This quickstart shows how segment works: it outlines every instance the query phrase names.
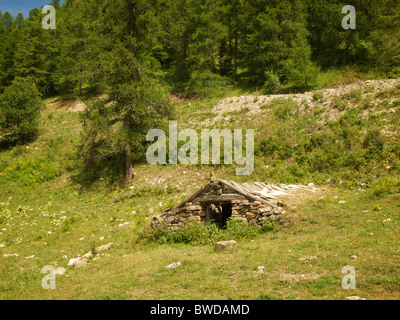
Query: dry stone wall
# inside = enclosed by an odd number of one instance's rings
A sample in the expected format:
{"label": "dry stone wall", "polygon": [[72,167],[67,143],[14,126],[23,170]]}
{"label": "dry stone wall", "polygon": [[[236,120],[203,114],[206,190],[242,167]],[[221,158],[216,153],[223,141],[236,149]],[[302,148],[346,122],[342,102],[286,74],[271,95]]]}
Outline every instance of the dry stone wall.
{"label": "dry stone wall", "polygon": [[[262,226],[265,221],[272,221],[279,220],[281,215],[284,213],[283,204],[279,202],[276,204],[264,204],[258,201],[250,201],[246,199],[244,200],[231,200],[232,210],[232,218],[241,221],[246,224],[254,224],[260,226]],[[151,225],[155,226],[161,223],[165,223],[170,229],[175,231],[182,227],[185,222],[195,221],[199,223],[205,223],[207,220],[207,205],[205,204],[193,202],[195,203],[188,203],[184,206],[180,208],[174,208],[158,216],[154,216]]]}
{"label": "dry stone wall", "polygon": [[232,200],[232,218],[239,220],[246,224],[250,223],[255,224],[261,226],[266,221],[272,221],[279,220],[282,213],[284,213],[283,204],[279,202],[275,205],[267,205],[260,202],[256,201],[251,202],[247,200]]}

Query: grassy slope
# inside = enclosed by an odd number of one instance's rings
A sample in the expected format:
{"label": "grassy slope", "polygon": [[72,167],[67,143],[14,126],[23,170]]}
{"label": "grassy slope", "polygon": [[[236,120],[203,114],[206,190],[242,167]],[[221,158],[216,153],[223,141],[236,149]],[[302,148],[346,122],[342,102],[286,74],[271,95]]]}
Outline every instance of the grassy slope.
{"label": "grassy slope", "polygon": [[[399,254],[399,194],[393,194],[378,198],[372,195],[370,190],[356,187],[352,191],[325,186],[325,196],[295,201],[288,209],[286,220],[292,225],[254,239],[240,241],[236,251],[229,253],[214,253],[212,246],[135,244],[136,231],[149,223],[149,217],[178,202],[207,182],[212,174],[220,178],[234,179],[234,166],[167,166],[154,168],[144,164],[135,166],[136,177],[132,188],[110,186],[106,180],[100,180],[88,191],[73,182],[73,154],[79,139],[79,113],[48,107],[42,114],[41,136],[27,148],[20,147],[0,153],[0,203],[12,197],[8,207],[14,216],[14,220],[3,220],[0,225],[0,243],[6,246],[0,249],[0,299],[258,299],[341,299],[351,295],[358,295],[370,299],[400,299]],[[178,104],[179,123],[197,123],[211,115],[211,103],[193,101]],[[71,269],[66,266],[69,259],[85,253],[97,246],[111,241],[115,244],[106,254],[81,269]],[[50,265],[66,267],[67,275],[57,279],[57,290],[43,290],[41,286],[41,267]],[[281,106],[273,104],[258,116],[242,117],[240,113],[229,114],[231,123],[244,128],[251,124],[260,131],[269,111]],[[265,157],[261,156],[256,160],[256,172],[251,176],[239,178],[250,180],[286,180],[266,168]],[[343,290],[341,286],[341,268],[349,263],[357,269],[357,290]],[[14,211],[20,206],[30,207],[25,217],[16,215]],[[309,182],[317,175],[294,176],[296,181]],[[183,266],[168,270],[164,266],[181,260]],[[318,259],[303,263],[299,258],[315,255]],[[256,274],[259,265],[265,267],[264,274]],[[299,117],[287,120],[301,124]],[[18,257],[2,257],[16,252]],[[35,254],[33,260],[24,258]],[[130,224],[119,227],[124,221]],[[383,223],[388,217],[392,221]]]}

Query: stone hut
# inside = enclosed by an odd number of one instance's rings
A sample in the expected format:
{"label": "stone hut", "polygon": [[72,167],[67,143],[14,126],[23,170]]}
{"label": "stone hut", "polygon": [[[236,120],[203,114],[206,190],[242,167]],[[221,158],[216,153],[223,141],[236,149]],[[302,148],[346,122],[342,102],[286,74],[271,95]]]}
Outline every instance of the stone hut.
{"label": "stone hut", "polygon": [[266,221],[273,220],[279,220],[283,212],[283,203],[270,200],[274,197],[268,195],[268,190],[271,190],[271,185],[257,182],[251,183],[244,183],[228,182],[224,180],[216,180],[209,183],[203,188],[175,207],[167,209],[163,214],[153,217],[152,226],[165,222],[167,226],[173,230],[178,230],[186,221],[196,221],[200,223],[204,223],[213,221],[221,227],[225,226],[227,219],[230,218],[236,219],[246,224],[251,223],[260,226]]}

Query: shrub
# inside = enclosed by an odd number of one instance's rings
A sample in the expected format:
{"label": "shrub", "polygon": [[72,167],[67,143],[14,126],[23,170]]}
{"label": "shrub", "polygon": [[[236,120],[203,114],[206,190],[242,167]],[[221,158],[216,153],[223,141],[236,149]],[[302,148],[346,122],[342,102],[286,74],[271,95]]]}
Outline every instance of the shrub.
{"label": "shrub", "polygon": [[263,89],[266,94],[272,94],[277,92],[280,86],[280,83],[279,76],[276,75],[273,71],[267,70],[265,73],[265,79],[266,77],[263,87]]}
{"label": "shrub", "polygon": [[333,107],[339,110],[339,111],[343,111],[345,110],[347,105],[345,101],[337,96],[336,95],[333,99]]}
{"label": "shrub", "polygon": [[8,200],[8,201],[0,203],[0,223],[2,223],[6,220],[12,220],[13,218],[11,214],[11,212],[9,208],[10,203],[11,199],[11,196]]}
{"label": "shrub", "polygon": [[362,144],[365,149],[366,147],[367,151],[366,156],[373,159],[380,158],[382,154],[385,145],[385,141],[384,137],[380,133],[379,129],[373,128],[368,131]]}
{"label": "shrub", "polygon": [[322,92],[315,92],[313,96],[313,100],[316,102],[321,102],[321,104],[324,100],[324,96]]}
{"label": "shrub", "polygon": [[385,195],[390,194],[399,193],[400,191],[400,182],[399,178],[395,177],[385,177],[380,179],[371,186],[372,195],[374,196],[381,197]]}
{"label": "shrub", "polygon": [[393,79],[400,78],[400,67],[395,67],[395,68],[391,70],[391,71],[388,75],[388,77]]}
{"label": "shrub", "polygon": [[41,106],[41,100],[37,89],[33,82],[26,80],[17,80],[12,83],[12,85],[5,89],[4,93],[0,98],[0,144],[7,145],[14,145],[31,141],[37,136],[38,132],[39,118],[39,114]]}
{"label": "shrub", "polygon": [[227,228],[221,229],[214,223],[208,223],[206,224],[194,222],[186,222],[181,228],[176,231],[170,230],[164,222],[154,227],[149,227],[139,234],[138,240],[141,240],[147,242],[154,242],[160,244],[183,243],[195,245],[204,245],[213,244],[218,241],[229,240],[234,239],[238,240],[243,239],[253,239],[265,232],[268,232],[276,229],[274,222],[267,223],[261,228],[260,228],[254,224],[244,224],[240,221],[232,219],[228,219],[226,227]]}

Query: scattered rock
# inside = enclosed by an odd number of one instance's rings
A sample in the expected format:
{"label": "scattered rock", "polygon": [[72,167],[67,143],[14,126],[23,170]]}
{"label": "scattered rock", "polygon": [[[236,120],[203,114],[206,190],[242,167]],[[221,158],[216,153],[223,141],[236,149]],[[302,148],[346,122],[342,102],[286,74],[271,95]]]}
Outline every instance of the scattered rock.
{"label": "scattered rock", "polygon": [[80,241],[84,240],[84,237],[83,237],[78,240]]}
{"label": "scattered rock", "polygon": [[0,244],[0,248],[4,248],[6,246],[4,244]]}
{"label": "scattered rock", "polygon": [[102,238],[101,236],[99,240],[101,241],[105,240],[104,239],[103,235]]}
{"label": "scattered rock", "polygon": [[122,227],[129,224],[129,222],[126,222],[122,224],[119,224],[119,227]]}
{"label": "scattered rock", "polygon": [[87,264],[87,260],[85,259],[79,258],[75,258],[77,259],[72,259],[68,262],[68,266],[75,268],[79,268],[82,267]]}
{"label": "scattered rock", "polygon": [[357,256],[356,255],[352,255],[351,258],[352,259],[357,259]]}
{"label": "scattered rock", "polygon": [[231,241],[225,241],[217,242],[215,245],[215,246],[214,250],[217,251],[231,250],[235,248],[237,246],[237,242],[233,240],[229,240]]}
{"label": "scattered rock", "polygon": [[387,223],[391,222],[391,218],[389,218],[385,220],[384,219],[383,223]]}
{"label": "scattered rock", "polygon": [[13,256],[18,257],[18,254],[16,253],[12,254],[4,254],[3,257],[12,257]]}
{"label": "scattered rock", "polygon": [[93,255],[92,252],[89,252],[85,254],[81,257],[84,259],[88,259],[87,260],[91,258],[92,258]]}
{"label": "scattered rock", "polygon": [[319,260],[319,258],[315,256],[307,256],[309,257],[304,257],[299,259],[300,261],[304,261],[309,262],[313,260]]}
{"label": "scattered rock", "polygon": [[30,255],[32,256],[25,257],[25,259],[30,259],[35,258],[35,255]]}
{"label": "scattered rock", "polygon": [[66,271],[65,268],[61,267],[57,268],[55,271],[55,275],[59,275],[60,276],[64,275]]}
{"label": "scattered rock", "polygon": [[258,266],[258,271],[254,271],[254,273],[259,274],[264,273],[264,271],[265,267],[263,266]]}
{"label": "scattered rock", "polygon": [[345,204],[347,202],[345,201],[339,201],[339,204]]}
{"label": "scattered rock", "polygon": [[178,263],[173,263],[165,267],[168,269],[171,269],[176,267],[181,266],[181,262],[176,262]]}
{"label": "scattered rock", "polygon": [[358,296],[348,296],[347,298],[346,296],[346,300],[367,300]]}
{"label": "scattered rock", "polygon": [[108,243],[108,244],[100,246],[95,249],[97,251],[95,252],[100,252],[108,250],[113,244],[114,243]]}

